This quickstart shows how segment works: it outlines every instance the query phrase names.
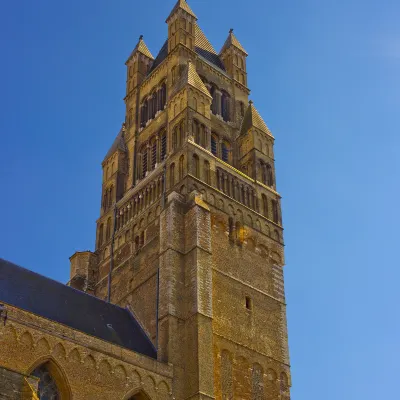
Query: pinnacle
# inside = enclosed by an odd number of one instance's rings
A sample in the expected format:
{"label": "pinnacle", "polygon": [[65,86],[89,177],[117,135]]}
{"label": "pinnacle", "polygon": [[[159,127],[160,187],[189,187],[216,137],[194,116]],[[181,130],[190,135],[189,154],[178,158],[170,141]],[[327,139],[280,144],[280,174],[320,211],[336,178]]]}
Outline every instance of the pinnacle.
{"label": "pinnacle", "polygon": [[254,127],[265,133],[270,136],[272,136],[271,132],[255,107],[253,102],[251,99],[249,102],[249,106],[246,111],[242,123],[241,129],[241,133],[244,134],[252,127]]}
{"label": "pinnacle", "polygon": [[220,52],[220,54],[224,52],[227,49],[232,46],[236,47],[238,49],[243,52],[246,56],[248,55],[246,51],[236,37],[233,32],[234,30],[231,28],[227,39],[224,44]]}
{"label": "pinnacle", "polygon": [[190,15],[196,19],[197,19],[196,15],[194,13],[191,9],[186,0],[178,0],[176,4],[168,17],[166,21],[167,23],[169,20],[175,13],[178,9],[182,9],[183,10]]}
{"label": "pinnacle", "polygon": [[153,60],[154,60],[154,58],[144,41],[143,38],[145,37],[142,35],[140,35],[138,42],[136,46],[129,57],[128,60],[129,61],[137,51],[141,53],[147,57]]}

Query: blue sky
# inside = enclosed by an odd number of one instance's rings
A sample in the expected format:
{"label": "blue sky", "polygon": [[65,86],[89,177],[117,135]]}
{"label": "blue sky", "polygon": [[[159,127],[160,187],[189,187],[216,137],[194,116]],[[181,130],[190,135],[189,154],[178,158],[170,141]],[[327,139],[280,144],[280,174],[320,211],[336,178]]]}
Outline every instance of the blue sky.
{"label": "blue sky", "polygon": [[[399,223],[398,198],[400,112],[400,2],[388,0],[318,0],[286,1],[193,0],[188,2],[199,17],[199,24],[219,51],[231,27],[248,52],[249,84],[254,102],[275,136],[278,189],[282,192],[287,264],[285,268],[294,400],[375,400],[393,396],[397,375],[400,340],[397,240]],[[0,2],[0,153],[1,211],[0,256],[61,281],[67,281],[69,276],[69,257],[77,250],[94,249],[95,221],[99,214],[101,182],[101,162],[124,118],[125,61],[142,33],[154,56],[164,41],[168,30],[164,22],[175,0],[136,1],[76,0],[17,0]]]}

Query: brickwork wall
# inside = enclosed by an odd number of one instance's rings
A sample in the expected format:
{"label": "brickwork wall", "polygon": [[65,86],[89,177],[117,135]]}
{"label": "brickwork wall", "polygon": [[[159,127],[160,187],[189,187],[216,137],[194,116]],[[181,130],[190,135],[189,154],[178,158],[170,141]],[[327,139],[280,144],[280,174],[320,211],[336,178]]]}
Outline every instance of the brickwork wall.
{"label": "brickwork wall", "polygon": [[[129,394],[144,392],[152,399],[170,399],[172,380],[172,368],[149,358],[92,337],[12,307],[8,306],[9,318],[6,326],[0,326],[0,359],[3,366],[11,370],[18,371],[21,375],[28,375],[38,366],[46,362],[50,363],[57,372],[54,377],[62,395],[61,399],[90,400],[128,399]],[[1,379],[12,382],[12,386],[18,388],[18,375],[4,377],[4,372]]]}

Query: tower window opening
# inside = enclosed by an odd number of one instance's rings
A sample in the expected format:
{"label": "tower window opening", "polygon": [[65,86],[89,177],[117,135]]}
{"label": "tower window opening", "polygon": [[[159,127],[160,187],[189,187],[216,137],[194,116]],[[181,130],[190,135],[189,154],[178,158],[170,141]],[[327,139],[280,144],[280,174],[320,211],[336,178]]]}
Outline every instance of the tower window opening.
{"label": "tower window opening", "polygon": [[179,179],[183,179],[184,173],[184,156],[182,155],[179,160]]}
{"label": "tower window opening", "polygon": [[221,152],[222,160],[225,162],[229,162],[229,155],[230,151],[229,146],[226,142],[223,142],[221,146]]}
{"label": "tower window opening", "polygon": [[170,169],[170,187],[172,188],[175,184],[175,164],[173,164],[175,163],[171,164]]}
{"label": "tower window opening", "polygon": [[199,158],[195,153],[193,156],[193,173],[195,177],[199,178]]}
{"label": "tower window opening", "polygon": [[211,141],[211,151],[214,156],[217,156],[217,138],[213,135],[212,134]]}
{"label": "tower window opening", "polygon": [[273,220],[275,223],[279,223],[279,217],[278,202],[275,200],[273,200],[272,203]]}
{"label": "tower window opening", "polygon": [[157,145],[156,141],[155,141],[152,146],[152,160],[151,165],[153,170],[154,169],[156,165],[157,161]]}
{"label": "tower window opening", "polygon": [[161,160],[163,161],[165,159],[167,150],[167,139],[165,133],[164,133],[161,138]]}
{"label": "tower window opening", "polygon": [[148,164],[147,153],[147,149],[145,149],[142,154],[142,178],[144,178],[146,176]]}
{"label": "tower window opening", "polygon": [[206,159],[204,162],[204,181],[208,184],[210,184],[210,164]]}
{"label": "tower window opening", "polygon": [[253,307],[252,300],[249,296],[246,296],[245,299],[245,303],[246,309],[251,311]]}
{"label": "tower window opening", "polygon": [[173,150],[176,150],[178,146],[178,137],[177,139],[178,131],[177,133],[178,129],[176,127],[173,132],[172,139],[172,146]]}

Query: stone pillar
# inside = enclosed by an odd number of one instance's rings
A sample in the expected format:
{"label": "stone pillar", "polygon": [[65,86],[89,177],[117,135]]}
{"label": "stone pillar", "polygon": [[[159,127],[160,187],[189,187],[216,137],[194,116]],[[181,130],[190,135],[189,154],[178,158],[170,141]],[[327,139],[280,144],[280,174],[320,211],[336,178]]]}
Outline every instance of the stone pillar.
{"label": "stone pillar", "polygon": [[184,203],[184,197],[173,191],[168,197],[166,206],[160,216],[160,281],[159,324],[159,359],[164,362],[169,362],[174,364],[173,396],[177,399],[214,399],[212,312],[212,296],[211,217],[209,208],[199,195],[195,193],[190,193],[188,202]]}

